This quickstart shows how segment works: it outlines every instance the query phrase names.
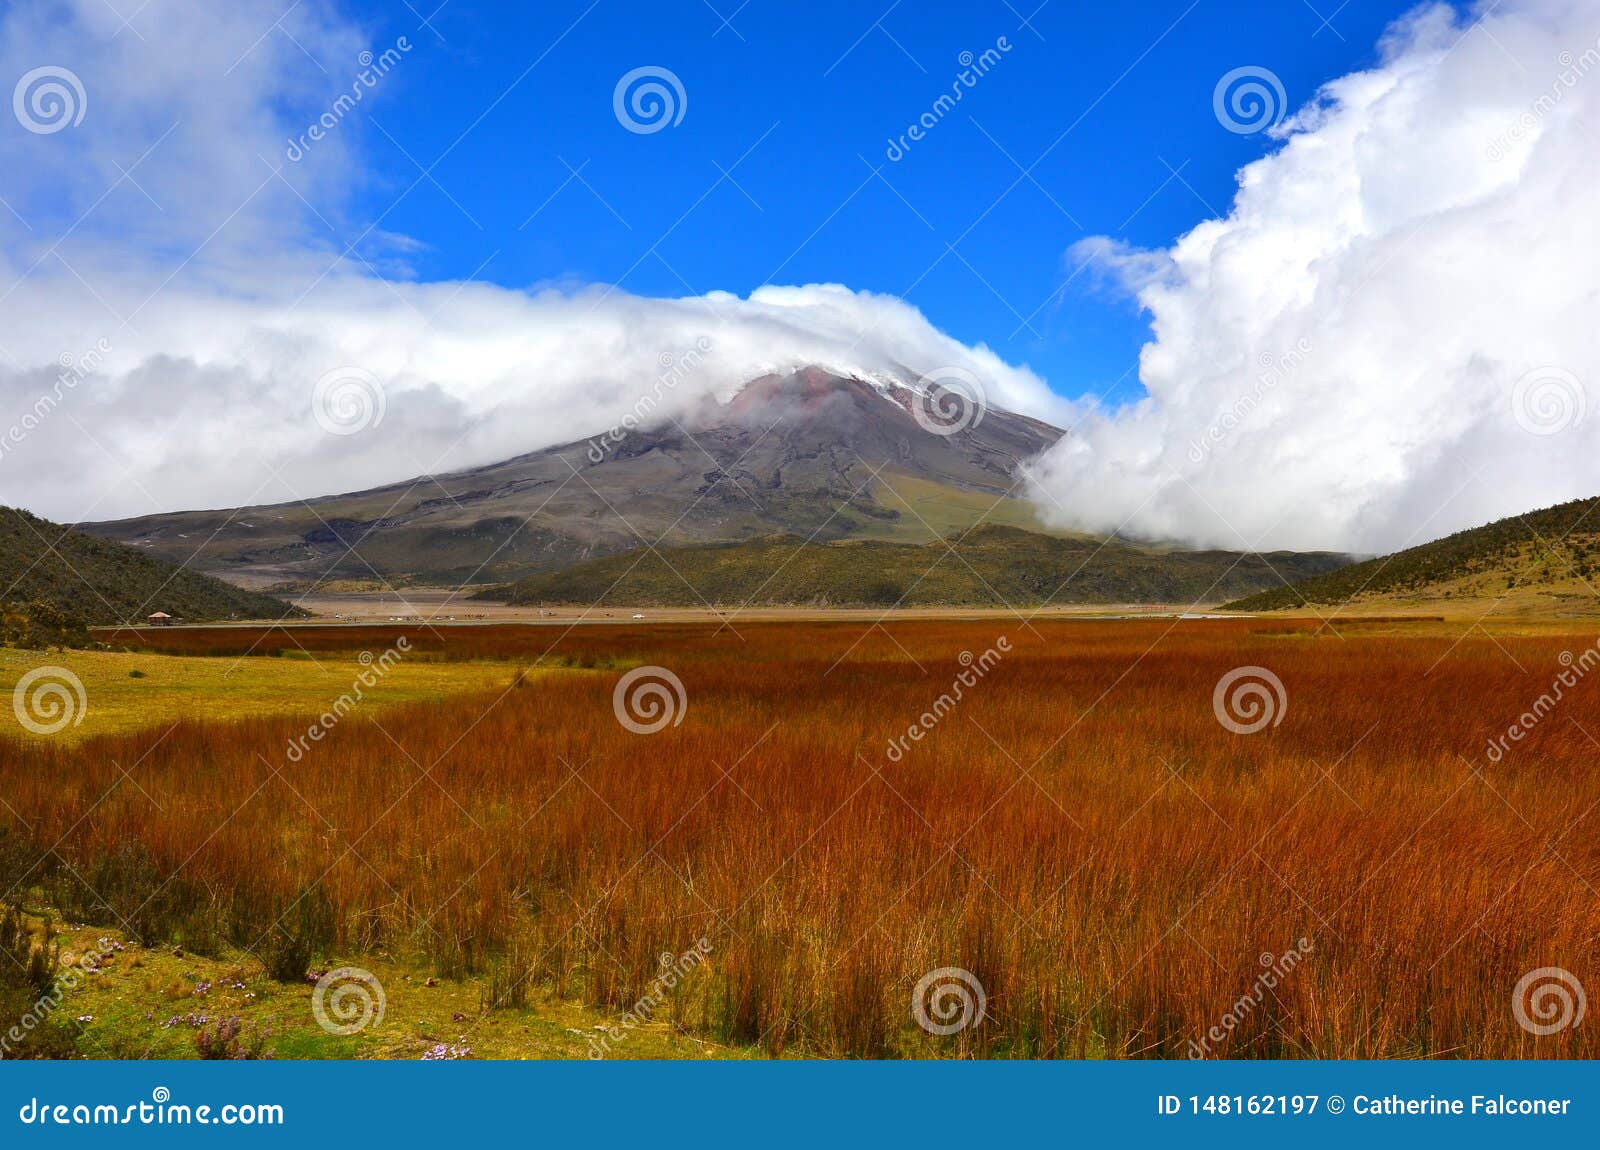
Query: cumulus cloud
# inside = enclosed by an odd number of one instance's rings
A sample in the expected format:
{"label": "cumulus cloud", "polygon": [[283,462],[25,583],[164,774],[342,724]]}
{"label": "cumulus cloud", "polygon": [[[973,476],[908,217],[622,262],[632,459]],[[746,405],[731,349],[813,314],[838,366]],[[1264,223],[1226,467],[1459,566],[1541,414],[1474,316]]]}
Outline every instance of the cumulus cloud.
{"label": "cumulus cloud", "polygon": [[1150,318],[1153,337],[1140,354],[1144,398],[1116,410],[1091,410],[1033,472],[1034,488],[1049,517],[1075,527],[1230,546],[1387,550],[1563,499],[1600,494],[1600,276],[1595,257],[1600,248],[1600,12],[1590,0],[1505,0],[1470,12],[1432,3],[1391,27],[1374,68],[1338,79],[1275,129],[1275,150],[1239,171],[1237,196],[1225,218],[1203,222],[1164,251],[1140,253],[1100,237],[1071,253],[1121,277]]}
{"label": "cumulus cloud", "polygon": [[[277,0],[205,5],[150,0],[130,30],[100,0],[12,5],[0,19],[0,76],[17,77],[45,64],[70,67],[88,104],[80,124],[45,133],[7,124],[0,137],[8,210],[0,217],[0,500],[68,521],[307,498],[479,464],[595,434],[620,421],[669,372],[666,415],[768,372],[814,363],[865,376],[963,368],[986,382],[993,404],[1063,420],[1068,407],[1030,372],[944,335],[904,300],[828,285],[762,288],[744,299],[724,292],[688,299],[645,299],[601,285],[519,291],[482,283],[414,281],[404,262],[416,245],[370,220],[343,225],[341,191],[362,177],[357,135],[349,121],[404,86],[410,46],[374,42],[326,4],[305,0],[284,16]],[[361,85],[359,107],[340,98]]]}

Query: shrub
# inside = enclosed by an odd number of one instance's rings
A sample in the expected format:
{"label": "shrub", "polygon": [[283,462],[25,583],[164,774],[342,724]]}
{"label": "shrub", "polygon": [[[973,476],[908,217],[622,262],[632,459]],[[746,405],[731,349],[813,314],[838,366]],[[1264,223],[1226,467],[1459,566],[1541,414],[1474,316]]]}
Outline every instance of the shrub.
{"label": "shrub", "polygon": [[304,980],[316,955],[330,949],[335,941],[335,923],[333,906],[319,884],[304,889],[291,905],[281,913],[262,939],[259,954],[270,976],[282,982],[299,982]]}
{"label": "shrub", "polygon": [[78,1056],[72,1035],[52,1018],[60,998],[55,983],[59,962],[59,946],[48,918],[37,940],[23,915],[12,905],[0,919],[0,1059],[59,1059]]}
{"label": "shrub", "polygon": [[217,1020],[213,1026],[201,1029],[194,1035],[198,1055],[201,1060],[271,1060],[274,1053],[266,1045],[271,1035],[270,1028],[251,1028],[247,1031],[241,1019],[237,1015]]}

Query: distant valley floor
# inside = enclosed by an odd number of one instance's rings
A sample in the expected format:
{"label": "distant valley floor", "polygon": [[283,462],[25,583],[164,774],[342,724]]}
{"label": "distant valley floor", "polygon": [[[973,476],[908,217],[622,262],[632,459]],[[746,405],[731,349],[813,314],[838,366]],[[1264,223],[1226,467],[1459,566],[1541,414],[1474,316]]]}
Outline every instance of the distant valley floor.
{"label": "distant valley floor", "polygon": [[445,589],[411,588],[384,592],[316,593],[296,597],[292,602],[313,614],[315,623],[423,620],[438,624],[538,622],[547,623],[602,623],[649,622],[702,622],[722,619],[745,620],[862,619],[1011,618],[1019,615],[1044,618],[1125,616],[1131,618],[1170,615],[1190,611],[1190,604],[1093,604],[1058,606],[1041,609],[942,606],[893,608],[872,607],[840,608],[753,606],[748,608],[654,607],[542,607],[466,598],[462,592]]}

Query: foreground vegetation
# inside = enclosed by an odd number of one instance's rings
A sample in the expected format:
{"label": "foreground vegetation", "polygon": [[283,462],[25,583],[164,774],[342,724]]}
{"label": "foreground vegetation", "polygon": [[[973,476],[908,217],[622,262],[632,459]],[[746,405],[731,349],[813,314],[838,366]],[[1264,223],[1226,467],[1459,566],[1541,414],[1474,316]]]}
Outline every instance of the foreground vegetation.
{"label": "foreground vegetation", "polygon": [[[1514,1020],[1511,990],[1526,971],[1558,965],[1589,981],[1600,916],[1593,731],[1600,734],[1600,680],[1580,683],[1506,755],[1483,752],[1593,637],[1381,624],[1338,633],[1311,623],[1248,620],[1114,623],[993,621],[606,628],[305,629],[309,648],[415,634],[419,658],[514,660],[518,669],[589,664],[602,674],[502,675],[493,689],[386,709],[381,728],[355,711],[298,762],[280,752],[304,719],[261,717],[8,744],[0,755],[0,898],[236,968],[248,986],[276,972],[285,987],[340,958],[461,988],[448,1028],[465,1044],[544,1003],[615,1019],[651,993],[663,961],[707,939],[709,958],[650,1018],[667,1032],[770,1055],[1183,1057],[1230,1017],[1205,1054],[1224,1057],[1600,1057],[1594,1026],[1535,1036]],[[624,667],[668,667],[685,687],[681,721],[644,736],[618,723],[612,694]],[[1268,667],[1286,688],[1280,722],[1244,736],[1223,727],[1212,708],[1217,680],[1239,666]],[[967,970],[987,994],[982,1021],[944,1037],[913,1022],[912,989],[931,970]],[[222,631],[154,634],[167,649],[211,650],[239,640]],[[1302,955],[1251,1007],[1268,956]],[[116,1001],[160,1015],[155,989],[134,980]],[[953,707],[938,702],[963,670],[984,670]],[[403,1053],[366,1036],[350,1053]],[[572,1053],[531,1043],[524,1054]]]}
{"label": "foreground vegetation", "polygon": [[[523,1007],[482,1011],[495,989],[487,977],[439,980],[424,965],[383,953],[354,956],[384,988],[383,1022],[346,1034],[330,1033],[315,1020],[312,979],[284,982],[268,976],[256,957],[232,947],[204,956],[174,946],[143,946],[117,928],[52,925],[58,981],[64,971],[80,971],[50,1016],[1,1056],[158,1059],[589,1058],[616,1028],[616,1018],[541,987]],[[607,1041],[607,1058],[727,1058],[746,1053],[679,1033],[663,1018],[629,1027],[624,1042]],[[49,984],[4,989],[4,971],[0,969],[0,1000],[5,1001],[7,1027],[34,1005]],[[39,915],[25,916],[37,954],[45,920]],[[15,966],[8,966],[14,982],[22,983]],[[331,956],[325,965],[335,968],[342,960]]]}

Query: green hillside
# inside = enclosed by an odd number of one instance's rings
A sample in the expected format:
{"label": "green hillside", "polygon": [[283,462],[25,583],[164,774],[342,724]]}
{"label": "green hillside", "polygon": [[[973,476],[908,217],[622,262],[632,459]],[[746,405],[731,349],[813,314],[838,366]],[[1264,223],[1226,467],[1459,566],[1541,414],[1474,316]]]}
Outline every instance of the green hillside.
{"label": "green hillside", "polygon": [[1287,586],[1272,587],[1225,605],[1228,609],[1259,611],[1397,599],[1462,599],[1539,592],[1552,595],[1589,593],[1586,584],[1600,585],[1600,497],[1574,501],[1487,524],[1381,558],[1361,562]]}
{"label": "green hillside", "polygon": [[210,576],[188,571],[140,553],[136,548],[82,534],[19,509],[0,507],[0,642],[27,645],[86,642],[88,626],[143,621],[148,614],[160,610],[188,621],[240,619],[274,619],[305,614],[272,596],[240,590]]}
{"label": "green hillside", "polygon": [[745,542],[628,553],[589,561],[479,593],[479,597],[529,605],[691,606],[701,605],[928,606],[1038,606],[1050,604],[1215,602],[1275,584],[1325,572],[1347,560],[1331,553],[1250,555],[1219,551],[1164,551],[1117,540],[1054,537],[1010,527],[985,526],[961,538],[954,553],[942,543],[914,544],[874,540],[812,541],[786,534]]}

